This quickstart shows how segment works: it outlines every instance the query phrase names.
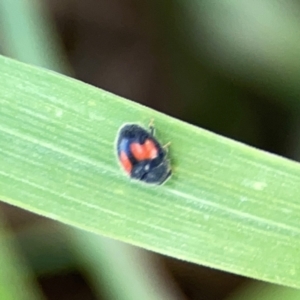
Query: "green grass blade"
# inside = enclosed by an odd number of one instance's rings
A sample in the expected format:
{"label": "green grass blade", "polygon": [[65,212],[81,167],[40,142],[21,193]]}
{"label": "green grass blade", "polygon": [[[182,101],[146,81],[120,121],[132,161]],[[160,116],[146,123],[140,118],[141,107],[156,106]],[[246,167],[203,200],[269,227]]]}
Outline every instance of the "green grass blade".
{"label": "green grass blade", "polygon": [[77,230],[67,230],[67,239],[71,246],[71,250],[84,269],[83,273],[87,273],[91,284],[94,290],[99,297],[106,295],[105,299],[128,300],[134,299],[153,300],[162,299],[166,300],[177,299],[186,299],[180,293],[175,284],[172,284],[167,272],[164,271],[160,261],[152,257],[154,256],[140,249],[121,242],[110,239],[97,236],[97,235]]}
{"label": "green grass blade", "polygon": [[[80,261],[92,284],[96,293],[100,295],[108,294],[110,299],[169,299],[178,292],[176,288],[170,286],[170,283],[163,285],[168,276],[162,277],[161,267],[157,269],[151,265],[145,265],[148,255],[143,256],[144,260],[138,255],[141,251],[134,247],[79,230],[70,230],[71,239],[65,236],[64,247],[72,240],[73,248],[80,249],[77,253],[76,260]],[[41,6],[33,2],[27,2],[21,3],[14,0],[4,0],[0,4],[0,13],[3,17],[5,28],[4,33],[6,44],[11,47],[4,47],[7,52],[22,61],[66,73],[67,67],[62,68],[62,60],[58,60],[62,55],[54,34],[49,30],[52,26]],[[63,267],[70,261],[57,249],[53,249],[53,245],[45,251],[41,252],[45,255],[50,255],[52,259],[41,259],[41,254],[37,255],[37,250],[41,250],[41,244],[47,243],[48,239],[39,241],[38,247],[34,244],[35,234],[26,236],[25,247],[29,244],[34,249],[27,249],[27,255],[31,256],[33,264],[40,270],[46,272],[61,262]],[[20,21],[15,21],[19,19],[24,26],[19,30]],[[54,244],[61,250],[61,245]],[[108,251],[104,251],[107,247],[109,245]],[[54,253],[49,253],[50,248]],[[28,243],[29,239],[34,243]],[[117,252],[118,258],[114,256]],[[53,259],[57,259],[54,264]],[[141,270],[143,265],[145,269]]]}
{"label": "green grass blade", "polygon": [[59,43],[57,42],[59,39],[51,25],[45,3],[38,0],[25,1],[11,0],[1,0],[0,5],[1,27],[0,27],[2,39],[1,47],[3,47],[3,51],[8,55],[19,59],[20,61],[48,68],[51,67],[52,70],[68,72],[64,64],[64,58],[61,51],[59,51]]}
{"label": "green grass blade", "polygon": [[0,299],[11,300],[33,300],[44,299],[39,289],[38,284],[35,284],[34,277],[31,271],[27,266],[25,262],[20,255],[14,240],[13,236],[6,227],[4,223],[1,214],[0,217],[0,288]]}
{"label": "green grass blade", "polygon": [[[300,287],[300,259],[298,252],[300,245],[299,164],[252,148],[189,125],[122,98],[61,75],[29,66],[1,57],[0,62],[0,78],[2,85],[0,92],[0,141],[0,198],[7,202],[62,222],[97,233],[112,237],[175,257],[240,274],[290,286]],[[164,186],[152,187],[131,181],[121,172],[114,153],[114,142],[117,130],[125,122],[140,122],[146,126],[151,118],[155,119],[158,138],[164,143],[171,141],[170,153],[174,174]]]}

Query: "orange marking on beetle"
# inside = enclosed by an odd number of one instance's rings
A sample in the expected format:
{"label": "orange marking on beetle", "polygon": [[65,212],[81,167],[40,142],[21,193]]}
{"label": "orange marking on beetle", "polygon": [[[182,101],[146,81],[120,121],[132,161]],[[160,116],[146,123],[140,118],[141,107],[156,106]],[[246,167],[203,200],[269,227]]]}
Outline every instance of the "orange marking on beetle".
{"label": "orange marking on beetle", "polygon": [[124,151],[123,150],[120,154],[120,161],[123,167],[127,173],[130,173],[132,169],[132,165],[128,157]]}
{"label": "orange marking on beetle", "polygon": [[131,144],[130,147],[131,152],[136,159],[140,161],[149,159],[153,159],[157,157],[158,153],[158,152],[154,143],[154,142],[149,139],[147,139],[144,144],[134,143]]}

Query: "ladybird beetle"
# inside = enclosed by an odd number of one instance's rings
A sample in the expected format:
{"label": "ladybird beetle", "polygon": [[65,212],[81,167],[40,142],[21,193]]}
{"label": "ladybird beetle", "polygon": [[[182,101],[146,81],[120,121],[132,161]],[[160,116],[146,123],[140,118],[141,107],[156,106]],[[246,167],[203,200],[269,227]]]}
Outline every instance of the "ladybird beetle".
{"label": "ladybird beetle", "polygon": [[167,152],[166,147],[162,147],[161,145],[154,136],[154,127],[150,122],[149,131],[136,124],[126,124],[120,128],[116,144],[118,157],[121,165],[126,172],[131,178],[142,181],[146,183],[159,185],[165,182],[170,177],[171,173],[170,163],[166,156]]}

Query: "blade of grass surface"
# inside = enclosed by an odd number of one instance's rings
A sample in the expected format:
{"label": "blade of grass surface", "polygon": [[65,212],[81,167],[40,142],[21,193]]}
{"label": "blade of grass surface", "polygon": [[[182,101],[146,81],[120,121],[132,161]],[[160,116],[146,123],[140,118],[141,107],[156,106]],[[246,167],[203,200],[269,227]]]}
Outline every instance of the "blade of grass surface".
{"label": "blade of grass surface", "polygon": [[[154,299],[168,299],[175,294],[175,289],[170,290],[169,285],[160,284],[153,288],[153,278],[159,277],[159,270],[162,268],[156,268],[156,276],[152,267],[142,271],[140,267],[144,265],[141,259],[136,262],[133,254],[130,260],[131,267],[126,269],[118,269],[117,275],[114,263],[106,264],[107,260],[113,262],[117,258],[112,254],[119,249],[119,243],[111,241],[111,251],[115,247],[115,251],[106,252],[102,252],[106,254],[99,257],[99,250],[94,247],[92,241],[96,240],[101,244],[101,237],[88,239],[90,247],[87,247],[87,237],[90,238],[94,236],[80,230],[68,230],[67,233],[72,232],[73,242],[76,243],[76,248],[83,249],[83,251],[78,252],[76,258],[87,263],[84,268],[86,272],[90,274],[91,280],[97,291],[101,285],[101,294],[105,293],[110,295],[112,299]],[[22,3],[14,0],[3,0],[0,4],[0,16],[2,13],[5,26],[3,34],[6,38],[6,43],[11,46],[5,49],[16,58],[34,65],[43,66],[49,69],[54,69],[64,73],[67,69],[58,58],[63,56],[54,34],[50,29],[52,27],[42,7],[31,1]],[[119,255],[118,262],[121,265],[128,264],[129,250],[134,251],[134,247],[127,246],[127,255]],[[106,280],[107,284],[103,285],[99,280],[99,277],[105,278],[104,274],[112,280]],[[95,266],[101,265],[101,261],[106,267],[95,270]],[[134,277],[135,274],[152,274],[152,279],[146,276],[138,275]],[[134,289],[132,285],[132,276],[136,280]],[[49,256],[49,250],[42,253]],[[108,242],[106,238],[103,242],[105,246]],[[20,19],[23,26],[19,31],[20,24]],[[71,241],[67,237],[66,241]],[[45,264],[40,267],[45,268]],[[91,277],[91,272],[95,275]],[[31,251],[35,252],[36,248]],[[35,254],[30,253],[31,256]]]}
{"label": "blade of grass surface", "polygon": [[44,299],[38,285],[34,280],[34,276],[19,254],[12,235],[11,234],[4,224],[3,217],[4,216],[0,215],[0,286],[0,299],[11,300],[21,299],[24,300],[33,300]]}
{"label": "blade of grass surface", "polygon": [[[7,202],[62,222],[97,233],[112,237],[175,257],[244,275],[296,287],[300,287],[300,258],[297,253],[300,246],[299,212],[299,183],[300,169],[299,164],[252,148],[189,125],[117,96],[63,76],[19,63],[1,56],[0,61],[0,77],[2,84],[0,92],[0,138],[1,142],[0,157],[0,198]],[[171,141],[170,154],[174,175],[164,186],[152,187],[131,181],[121,172],[114,153],[114,142],[117,130],[125,122],[140,122],[146,126],[151,118],[155,119],[158,137],[163,143]]]}

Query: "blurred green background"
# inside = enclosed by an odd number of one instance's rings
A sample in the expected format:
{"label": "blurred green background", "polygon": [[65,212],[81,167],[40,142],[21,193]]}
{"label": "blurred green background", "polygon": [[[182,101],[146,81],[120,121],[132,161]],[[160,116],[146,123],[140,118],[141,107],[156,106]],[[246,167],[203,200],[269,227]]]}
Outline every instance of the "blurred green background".
{"label": "blurred green background", "polygon": [[[251,1],[213,1],[187,0],[183,1],[93,0],[0,0],[0,48],[1,54],[67,74],[91,84],[146,105],[188,122],[265,150],[298,160],[300,145],[299,100],[300,92],[300,3],[296,1],[255,0]],[[234,275],[175,260],[75,230],[1,203],[0,250],[0,299],[163,299],[219,300],[226,299],[300,299],[299,291],[261,283]]]}

